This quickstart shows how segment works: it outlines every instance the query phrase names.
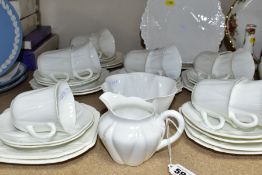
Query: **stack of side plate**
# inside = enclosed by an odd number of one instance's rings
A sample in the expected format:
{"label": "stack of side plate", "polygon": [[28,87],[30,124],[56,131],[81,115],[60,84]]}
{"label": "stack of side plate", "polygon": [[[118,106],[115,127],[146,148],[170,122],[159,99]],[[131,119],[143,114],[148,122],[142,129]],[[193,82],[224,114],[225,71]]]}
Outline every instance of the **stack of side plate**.
{"label": "stack of side plate", "polygon": [[[216,151],[226,153],[232,154],[247,155],[251,155],[262,154],[262,129],[258,127],[251,129],[245,130],[232,127],[230,124],[226,123],[222,129],[218,130],[214,130],[209,128],[204,122],[199,112],[192,106],[191,102],[186,102],[180,109],[180,111],[183,115],[185,119],[186,123],[186,133],[188,137],[197,143],[203,146]],[[212,124],[219,123],[215,118],[209,117]]]}
{"label": "stack of side plate", "polygon": [[[103,68],[100,74],[93,74],[93,75],[90,79],[86,80],[82,80],[72,79],[68,81],[68,83],[74,95],[84,95],[96,92],[101,90],[101,86],[105,80],[109,75],[109,71]],[[33,75],[33,79],[29,82],[33,90],[34,89],[38,89],[43,88],[49,86],[55,85],[57,83],[52,80],[51,79],[40,74],[38,70],[36,70]]]}
{"label": "stack of side plate", "polygon": [[123,57],[122,53],[118,52],[115,54],[116,55],[110,58],[106,58],[104,57],[100,58],[101,67],[103,68],[110,69],[119,67],[123,66]]}
{"label": "stack of side plate", "polygon": [[181,73],[181,78],[183,83],[183,87],[188,90],[191,91],[192,91],[196,83],[198,83],[199,80],[196,73],[195,73],[194,69],[188,69],[190,70],[186,70]]}
{"label": "stack of side plate", "polygon": [[97,135],[97,131],[100,115],[101,114],[92,107],[85,104],[80,103],[76,102],[77,119],[76,123],[75,132],[71,134],[61,132],[57,132],[55,136],[50,139],[52,140],[43,140],[35,139],[28,134],[20,131],[15,128],[12,124],[11,118],[10,109],[5,110],[0,117],[1,132],[0,137],[0,143],[1,147],[0,154],[0,162],[8,163],[23,164],[48,164],[62,162],[68,160],[77,156],[85,152],[91,148],[96,143]]}

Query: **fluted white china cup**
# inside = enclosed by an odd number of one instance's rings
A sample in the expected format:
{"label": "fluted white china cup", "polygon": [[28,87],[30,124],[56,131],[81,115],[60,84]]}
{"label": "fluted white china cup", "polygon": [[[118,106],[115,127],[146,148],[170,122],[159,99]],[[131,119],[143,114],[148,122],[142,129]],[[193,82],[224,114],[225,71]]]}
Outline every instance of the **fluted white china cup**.
{"label": "fluted white china cup", "polygon": [[144,50],[135,50],[128,52],[124,59],[124,65],[126,72],[130,73],[133,72],[145,72],[145,66],[149,52],[150,51]]}
{"label": "fluted white china cup", "polygon": [[159,73],[161,75],[165,75],[173,79],[176,79],[180,77],[182,66],[182,59],[180,54],[178,50],[175,45],[172,45],[164,48],[151,51],[148,56],[145,67],[145,72],[153,73],[155,74]]}
{"label": "fluted white china cup", "polygon": [[73,132],[75,127],[76,117],[75,103],[73,95],[69,86],[66,82],[59,82],[54,86],[41,89],[37,90],[28,91],[20,94],[14,98],[11,104],[11,110],[13,125],[17,128],[22,131],[27,132],[33,137],[41,139],[47,139],[53,137],[57,131],[63,131],[69,133]]}
{"label": "fluted white china cup", "polygon": [[93,73],[99,73],[101,70],[101,66],[98,57],[97,53],[91,42],[89,42],[82,46],[78,47],[72,47],[70,48],[46,52],[40,55],[38,59],[38,69],[40,74],[51,79],[56,82],[58,82],[60,78],[66,81],[70,79],[89,80],[93,75]]}
{"label": "fluted white china cup", "polygon": [[182,64],[182,60],[179,52],[177,48],[173,45],[159,49],[149,51],[145,50],[137,50],[129,52],[125,58],[124,62],[124,66],[127,72],[145,72],[160,75],[167,76],[173,79],[178,79],[181,73]]}
{"label": "fluted white china cup", "polygon": [[71,46],[80,46],[90,41],[94,46],[99,54],[99,55],[102,54],[107,57],[109,58],[114,56],[116,51],[115,41],[114,37],[111,32],[107,29],[104,29],[96,33],[93,33],[88,36],[77,36],[71,39]]}
{"label": "fluted white china cup", "polygon": [[[247,87],[245,82],[247,81],[250,83],[247,85],[254,84],[244,78],[239,80],[204,80],[198,83],[195,87],[192,93],[192,103],[195,108],[199,111],[204,121],[207,126],[213,129],[221,129],[224,125],[226,121],[236,127],[243,128],[252,128],[258,125],[258,118],[262,115],[258,112],[260,108],[256,105],[260,105],[260,98],[262,94],[254,88],[255,86],[251,85],[253,88]],[[215,125],[209,122],[208,117],[217,118],[219,122]],[[256,107],[250,107],[251,105]],[[253,93],[250,95],[251,91]],[[248,90],[250,91],[243,91]],[[243,106],[246,105],[246,107]]]}

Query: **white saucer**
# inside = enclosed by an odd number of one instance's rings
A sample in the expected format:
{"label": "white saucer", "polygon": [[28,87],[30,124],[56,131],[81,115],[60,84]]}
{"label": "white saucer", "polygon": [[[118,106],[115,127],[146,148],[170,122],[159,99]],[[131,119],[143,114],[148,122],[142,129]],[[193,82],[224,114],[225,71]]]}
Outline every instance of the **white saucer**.
{"label": "white saucer", "polygon": [[62,132],[57,132],[55,136],[50,140],[42,140],[36,139],[31,136],[27,133],[19,130],[13,126],[12,121],[11,113],[9,108],[2,113],[0,119],[0,137],[3,142],[8,145],[11,146],[19,148],[32,148],[49,147],[64,144],[71,141],[76,139],[82,135],[87,129],[91,127],[94,121],[94,117],[92,112],[83,104],[76,102],[76,107],[77,117],[75,129],[74,133],[70,135],[66,133]]}
{"label": "white saucer", "polygon": [[[195,126],[203,131],[216,136],[229,138],[234,139],[262,139],[262,128],[257,127],[247,130],[242,130],[235,128],[234,128],[229,124],[226,122],[223,128],[219,130],[214,130],[208,127],[204,122],[198,111],[192,106],[191,102],[186,102],[188,103],[183,104],[181,108],[180,109],[184,117],[189,121]],[[213,124],[215,124],[219,122],[215,119],[211,117],[209,117],[209,121]]]}
{"label": "white saucer", "polygon": [[80,86],[76,86],[71,88],[73,92],[73,93],[86,92],[95,90],[99,88],[103,84],[105,80],[109,75],[110,74],[108,70],[104,69],[103,70],[100,77],[99,78],[99,79],[91,83],[88,83]]}
{"label": "white saucer", "polygon": [[[55,82],[54,81],[47,77],[42,76],[39,72],[40,71],[36,70],[33,75],[33,76],[37,83],[42,85],[45,86],[55,85],[57,83]],[[93,74],[93,75],[90,79],[86,80],[82,80],[74,79],[69,80],[68,83],[70,87],[74,86],[78,86],[83,84],[90,83],[96,80],[100,77],[100,73],[96,73],[98,74]]]}
{"label": "white saucer", "polygon": [[229,150],[236,151],[240,151],[249,152],[251,155],[252,153],[253,152],[262,152],[262,143],[249,143],[243,144],[245,143],[239,144],[228,143],[216,140],[209,137],[205,135],[204,135],[197,131],[187,126],[186,125],[187,133],[189,132],[193,137],[197,138],[203,142],[207,143],[207,144],[215,146],[215,147]]}
{"label": "white saucer", "polygon": [[101,63],[101,67],[104,68],[115,68],[121,66],[122,66],[123,62],[123,57],[122,53],[118,52],[117,52],[115,57],[116,58],[111,61],[105,63]]}
{"label": "white saucer", "polygon": [[262,143],[262,139],[239,139],[231,138],[221,137],[214,135],[213,135],[202,130],[193,125],[189,120],[185,119],[187,126],[197,131],[202,134],[206,135],[206,136],[216,140],[228,143],[238,144],[255,143]]}
{"label": "white saucer", "polygon": [[186,135],[192,140],[199,144],[199,145],[203,145],[202,146],[213,150],[219,152],[231,154],[242,155],[257,155],[262,154],[262,152],[260,151],[255,152],[254,150],[254,152],[240,151],[233,150],[220,148],[207,143],[194,136],[189,132],[187,128],[185,128]]}
{"label": "white saucer", "polygon": [[183,87],[188,90],[192,92],[193,90],[194,84],[189,81],[187,77],[187,72],[191,70],[186,70],[182,72],[181,75],[182,81],[183,83]]}
{"label": "white saucer", "polygon": [[61,162],[75,157],[81,154],[86,151],[94,145],[96,141],[97,135],[97,131],[100,115],[100,113],[94,108],[85,104],[84,107],[93,113],[94,117],[94,123],[82,136],[75,140],[66,144],[61,145],[52,147],[32,149],[26,149],[16,148],[10,147],[0,142],[1,149],[0,150],[0,162],[10,163],[23,164],[47,164]]}

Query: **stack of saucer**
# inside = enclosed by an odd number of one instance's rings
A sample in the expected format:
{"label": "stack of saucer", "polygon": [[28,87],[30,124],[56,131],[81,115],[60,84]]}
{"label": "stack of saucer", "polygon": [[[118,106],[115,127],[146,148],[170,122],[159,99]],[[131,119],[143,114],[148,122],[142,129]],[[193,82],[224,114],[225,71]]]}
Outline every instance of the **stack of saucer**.
{"label": "stack of saucer", "polygon": [[78,47],[83,45],[86,43],[91,42],[92,44],[95,48],[98,54],[99,59],[101,64],[101,67],[104,68],[110,69],[120,67],[123,65],[123,57],[121,53],[120,52],[116,52],[116,46],[114,37],[111,32],[107,29],[104,29],[96,33],[91,33],[90,35],[84,36],[77,36],[73,38],[72,39],[70,43],[71,47]]}
{"label": "stack of saucer", "polygon": [[40,55],[38,59],[38,69],[33,73],[33,78],[30,82],[30,84],[33,89],[37,89],[45,87],[54,85],[58,82],[62,80],[67,81],[74,95],[83,95],[93,93],[101,90],[101,85],[109,74],[110,73],[106,69],[102,69],[99,61],[97,53],[94,47],[91,42],[90,42],[78,47],[72,47],[67,49],[63,49],[59,50],[46,52]]}
{"label": "stack of saucer", "polygon": [[97,136],[97,130],[100,114],[100,113],[90,106],[81,103],[75,102],[69,87],[66,83],[58,83],[56,86],[50,87],[44,89],[31,91],[20,94],[13,100],[11,106],[2,113],[0,118],[1,122],[0,145],[1,145],[0,156],[0,162],[22,164],[47,164],[65,161],[75,157],[85,152],[95,144]]}
{"label": "stack of saucer", "polygon": [[23,82],[26,78],[27,77],[26,72],[26,67],[23,63],[17,62],[9,69],[9,71],[2,76],[0,76],[0,92],[3,92],[13,88],[14,87],[18,85]]}
{"label": "stack of saucer", "polygon": [[184,86],[187,90],[192,91],[195,84],[202,80],[207,79],[236,79],[244,77],[248,79],[253,79],[255,71],[255,64],[252,57],[251,53],[247,50],[241,48],[234,52],[227,52],[219,53],[207,51],[201,53],[195,58],[194,63],[194,68],[190,70],[183,71],[181,75]]}
{"label": "stack of saucer", "polygon": [[256,154],[262,154],[262,131],[261,126],[262,122],[262,103],[261,99],[262,93],[261,89],[262,87],[262,81],[252,81],[244,79],[246,80],[204,80],[198,83],[193,92],[192,97],[192,102],[188,102],[182,105],[180,112],[184,115],[186,123],[186,133],[189,138],[201,145],[216,151],[232,154],[238,154],[242,155],[249,154],[251,155]]}

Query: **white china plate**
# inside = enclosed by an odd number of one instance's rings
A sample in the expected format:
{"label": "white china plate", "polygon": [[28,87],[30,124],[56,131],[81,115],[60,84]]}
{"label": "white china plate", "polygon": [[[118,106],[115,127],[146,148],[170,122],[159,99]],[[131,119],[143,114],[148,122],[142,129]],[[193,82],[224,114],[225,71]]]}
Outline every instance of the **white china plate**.
{"label": "white china plate", "polygon": [[70,135],[66,133],[62,132],[57,132],[55,136],[50,140],[42,140],[36,139],[29,135],[28,133],[20,131],[13,126],[10,108],[9,108],[2,113],[0,117],[0,126],[1,130],[0,137],[3,142],[8,145],[11,146],[19,148],[35,148],[48,147],[55,146],[67,143],[80,137],[87,129],[91,127],[94,121],[94,117],[92,111],[88,110],[88,106],[86,106],[77,102],[76,103],[76,113],[77,111],[76,127],[74,133],[70,134]]}
{"label": "white china plate", "polygon": [[119,74],[123,74],[127,73],[125,69],[126,68],[120,68],[122,69],[118,69],[110,72],[110,76],[113,75]]}
{"label": "white china plate", "polygon": [[101,74],[100,78],[92,83],[91,84],[87,84],[79,86],[78,86],[71,88],[73,92],[74,93],[78,93],[92,91],[100,88],[102,84],[103,84],[105,80],[109,75],[110,74],[109,71],[104,69]]}
{"label": "white china plate", "polygon": [[244,155],[257,155],[262,154],[262,152],[260,151],[254,152],[256,151],[252,152],[246,151],[241,151],[226,149],[221,148],[217,147],[205,142],[194,136],[189,132],[187,128],[185,128],[186,135],[192,140],[199,144],[199,145],[203,145],[202,146],[213,150],[219,152],[231,154]]}
{"label": "white china plate", "polygon": [[52,147],[32,149],[26,149],[16,148],[10,147],[0,142],[1,149],[0,150],[0,161],[8,163],[15,163],[38,164],[42,164],[55,163],[67,160],[71,158],[73,158],[81,154],[86,151],[94,145],[97,135],[97,131],[100,115],[101,114],[92,107],[87,105],[83,105],[94,114],[94,123],[82,136],[75,140],[71,142],[61,145]]}
{"label": "white china plate", "polygon": [[194,86],[194,84],[189,81],[187,77],[187,72],[190,70],[186,70],[181,73],[181,78],[183,83],[183,87],[189,91],[191,91],[192,93]]}
{"label": "white china plate", "polygon": [[256,58],[260,58],[261,51],[262,45],[262,22],[261,18],[262,14],[262,1],[260,0],[241,0],[243,1],[238,0],[234,5],[232,9],[228,15],[227,26],[227,32],[229,39],[231,42],[233,47],[237,49],[242,47],[244,42],[246,24],[253,24],[257,25],[255,37],[256,38],[256,42],[254,46],[254,53],[256,57]]}
{"label": "white china plate", "polygon": [[262,143],[262,139],[252,139],[254,140],[248,139],[235,139],[231,138],[221,137],[214,135],[213,135],[202,130],[198,128],[188,120],[186,119],[185,118],[186,123],[188,126],[189,127],[197,131],[202,134],[206,135],[206,136],[216,140],[228,143],[238,144],[255,143]]}
{"label": "white china plate", "polygon": [[239,144],[229,143],[224,142],[213,139],[195,130],[194,129],[187,126],[186,127],[187,131],[196,138],[203,141],[204,142],[219,148],[231,150],[240,151],[244,151],[252,153],[253,152],[262,152],[262,143],[243,143]]}
{"label": "white china plate", "polygon": [[[219,130],[214,130],[208,127],[204,122],[201,117],[199,112],[192,106],[191,102],[186,102],[188,103],[183,104],[181,108],[180,109],[185,118],[193,124],[193,125],[202,130],[205,132],[209,133],[216,136],[229,138],[238,139],[262,139],[262,128],[256,127],[252,129],[246,130],[242,130],[235,128],[234,128],[229,124],[226,122],[223,128]],[[217,120],[211,117],[209,117],[209,121],[213,124],[217,124],[218,122]]]}
{"label": "white china plate", "polygon": [[220,43],[224,36],[224,28],[225,18],[221,8],[220,1],[216,0],[167,0],[163,1],[155,0],[148,0],[147,3],[144,14],[142,16],[142,21],[140,25],[141,34],[147,49],[153,49],[162,48],[174,44],[176,45],[181,55],[183,63],[192,63],[194,58],[201,52],[207,50],[218,52]]}
{"label": "white china plate", "polygon": [[[36,70],[33,75],[34,79],[38,82],[37,83],[42,85],[45,86],[55,85],[57,83],[53,81],[50,78],[42,76],[39,72],[40,71]],[[75,86],[81,86],[79,85],[90,83],[96,80],[100,77],[100,73],[96,73],[98,74],[93,74],[92,78],[88,79],[89,80],[84,80],[72,79],[68,81],[68,83],[70,87]]]}
{"label": "white china plate", "polygon": [[[80,92],[73,92],[73,95],[77,96],[81,95],[85,95],[97,92],[103,89],[101,88],[100,84],[98,87],[91,90],[84,91]],[[29,83],[32,89],[35,89],[33,90],[38,89],[44,88],[47,86],[43,86],[37,83],[35,79],[33,79],[29,81]]]}
{"label": "white china plate", "polygon": [[0,156],[0,162],[6,163],[19,164],[36,165],[51,164],[63,162],[74,158],[84,153],[94,146],[96,142],[97,138],[97,136],[96,134],[93,138],[93,140],[85,143],[86,146],[82,146],[84,147],[72,153],[68,154],[65,155],[57,158],[43,159],[37,159],[33,160],[27,159],[15,159],[1,158]]}
{"label": "white china plate", "polygon": [[105,63],[101,63],[101,67],[104,68],[115,68],[121,66],[122,66],[123,62],[123,57],[122,53],[118,52],[117,52],[115,57],[116,58],[111,61]]}

